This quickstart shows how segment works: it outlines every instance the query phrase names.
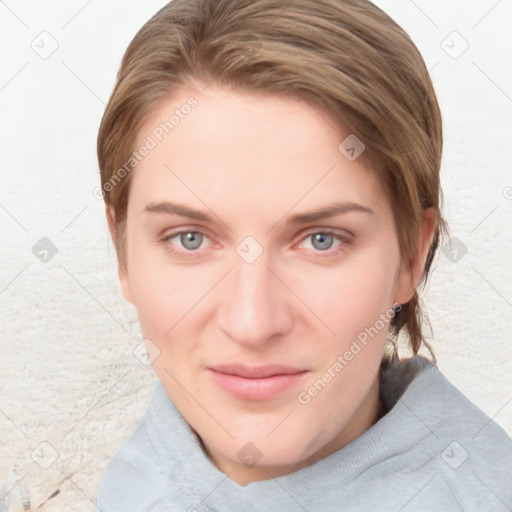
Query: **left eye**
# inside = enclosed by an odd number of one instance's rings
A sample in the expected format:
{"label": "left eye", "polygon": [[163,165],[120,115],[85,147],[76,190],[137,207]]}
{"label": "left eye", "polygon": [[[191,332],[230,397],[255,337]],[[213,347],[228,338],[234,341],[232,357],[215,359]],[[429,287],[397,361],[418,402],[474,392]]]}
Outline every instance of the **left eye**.
{"label": "left eye", "polygon": [[188,251],[193,251],[201,247],[202,244],[205,239],[205,235],[199,232],[191,231],[184,231],[171,235],[165,239],[168,241],[172,241],[177,238],[182,247]]}
{"label": "left eye", "polygon": [[[337,246],[341,245],[342,241],[343,241],[341,237],[332,233],[326,232],[318,232],[309,235],[305,238],[305,242],[309,240],[311,241],[310,243],[313,249],[320,251],[325,251],[333,248],[333,244],[337,241]],[[310,246],[305,248],[311,248]]]}

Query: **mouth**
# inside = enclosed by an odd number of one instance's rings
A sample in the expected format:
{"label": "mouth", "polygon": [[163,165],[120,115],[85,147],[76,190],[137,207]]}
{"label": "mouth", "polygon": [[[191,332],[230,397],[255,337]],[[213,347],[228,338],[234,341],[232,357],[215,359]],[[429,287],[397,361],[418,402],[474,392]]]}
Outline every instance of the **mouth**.
{"label": "mouth", "polygon": [[282,365],[249,366],[237,365],[220,365],[208,368],[214,382],[220,389],[237,398],[245,400],[269,400],[278,396],[298,384],[309,371],[301,369]]}

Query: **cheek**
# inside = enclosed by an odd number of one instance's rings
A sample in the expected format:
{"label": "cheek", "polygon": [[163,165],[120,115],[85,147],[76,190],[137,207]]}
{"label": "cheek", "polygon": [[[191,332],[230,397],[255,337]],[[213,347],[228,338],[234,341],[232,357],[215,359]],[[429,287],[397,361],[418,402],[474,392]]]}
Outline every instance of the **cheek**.
{"label": "cheek", "polygon": [[[348,344],[362,332],[374,325],[381,315],[389,312],[393,302],[396,279],[396,269],[398,265],[398,251],[388,250],[375,246],[364,251],[354,252],[336,267],[320,268],[314,272],[304,270],[300,272],[301,278],[296,280],[297,294],[303,301],[331,331],[326,340],[331,339],[333,345]],[[324,332],[329,334],[327,327]],[[342,349],[343,345],[336,348]],[[378,326],[382,328],[380,321]]]}
{"label": "cheek", "polygon": [[382,251],[373,250],[358,254],[356,258],[322,276],[318,273],[304,282],[300,292],[308,297],[305,301],[335,334],[323,330],[316,344],[318,348],[312,356],[316,361],[315,374],[301,396],[309,401],[307,405],[300,401],[302,413],[312,419],[327,438],[340,430],[343,426],[356,412],[366,397],[378,374],[392,314],[392,308],[397,261]]}
{"label": "cheek", "polygon": [[166,257],[165,251],[158,249],[144,241],[140,241],[134,236],[128,244],[128,274],[134,305],[137,311],[142,330],[145,337],[155,337],[161,339],[170,331],[201,297],[201,284],[198,279],[190,279],[190,272],[176,265],[170,265]]}

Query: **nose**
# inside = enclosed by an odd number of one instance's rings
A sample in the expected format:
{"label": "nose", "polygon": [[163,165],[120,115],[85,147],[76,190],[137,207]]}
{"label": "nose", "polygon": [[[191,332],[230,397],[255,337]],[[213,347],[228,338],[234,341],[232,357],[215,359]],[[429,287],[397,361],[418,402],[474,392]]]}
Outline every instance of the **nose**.
{"label": "nose", "polygon": [[273,342],[290,331],[292,327],[293,318],[291,309],[290,292],[276,275],[275,270],[270,268],[268,259],[265,252],[254,262],[248,263],[237,256],[234,262],[234,267],[227,277],[222,288],[218,292],[219,305],[217,311],[219,327],[228,338],[240,344],[255,348],[268,342]]}

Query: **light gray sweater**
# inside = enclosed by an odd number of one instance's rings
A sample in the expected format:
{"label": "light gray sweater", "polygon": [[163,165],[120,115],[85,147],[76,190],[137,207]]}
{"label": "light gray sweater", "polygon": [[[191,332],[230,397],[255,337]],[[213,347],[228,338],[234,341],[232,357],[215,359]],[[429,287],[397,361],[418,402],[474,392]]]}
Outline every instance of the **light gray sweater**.
{"label": "light gray sweater", "polygon": [[115,455],[103,475],[98,498],[98,507],[101,512],[186,512],[319,511],[454,512],[512,511],[512,441],[503,430],[460,393],[434,366],[417,356],[383,370],[381,378],[381,398],[388,412],[373,426],[350,444],[312,465],[285,476],[240,486],[216,468],[204,452],[195,434],[177,410],[160,383],[156,385],[143,418],[134,433]]}

